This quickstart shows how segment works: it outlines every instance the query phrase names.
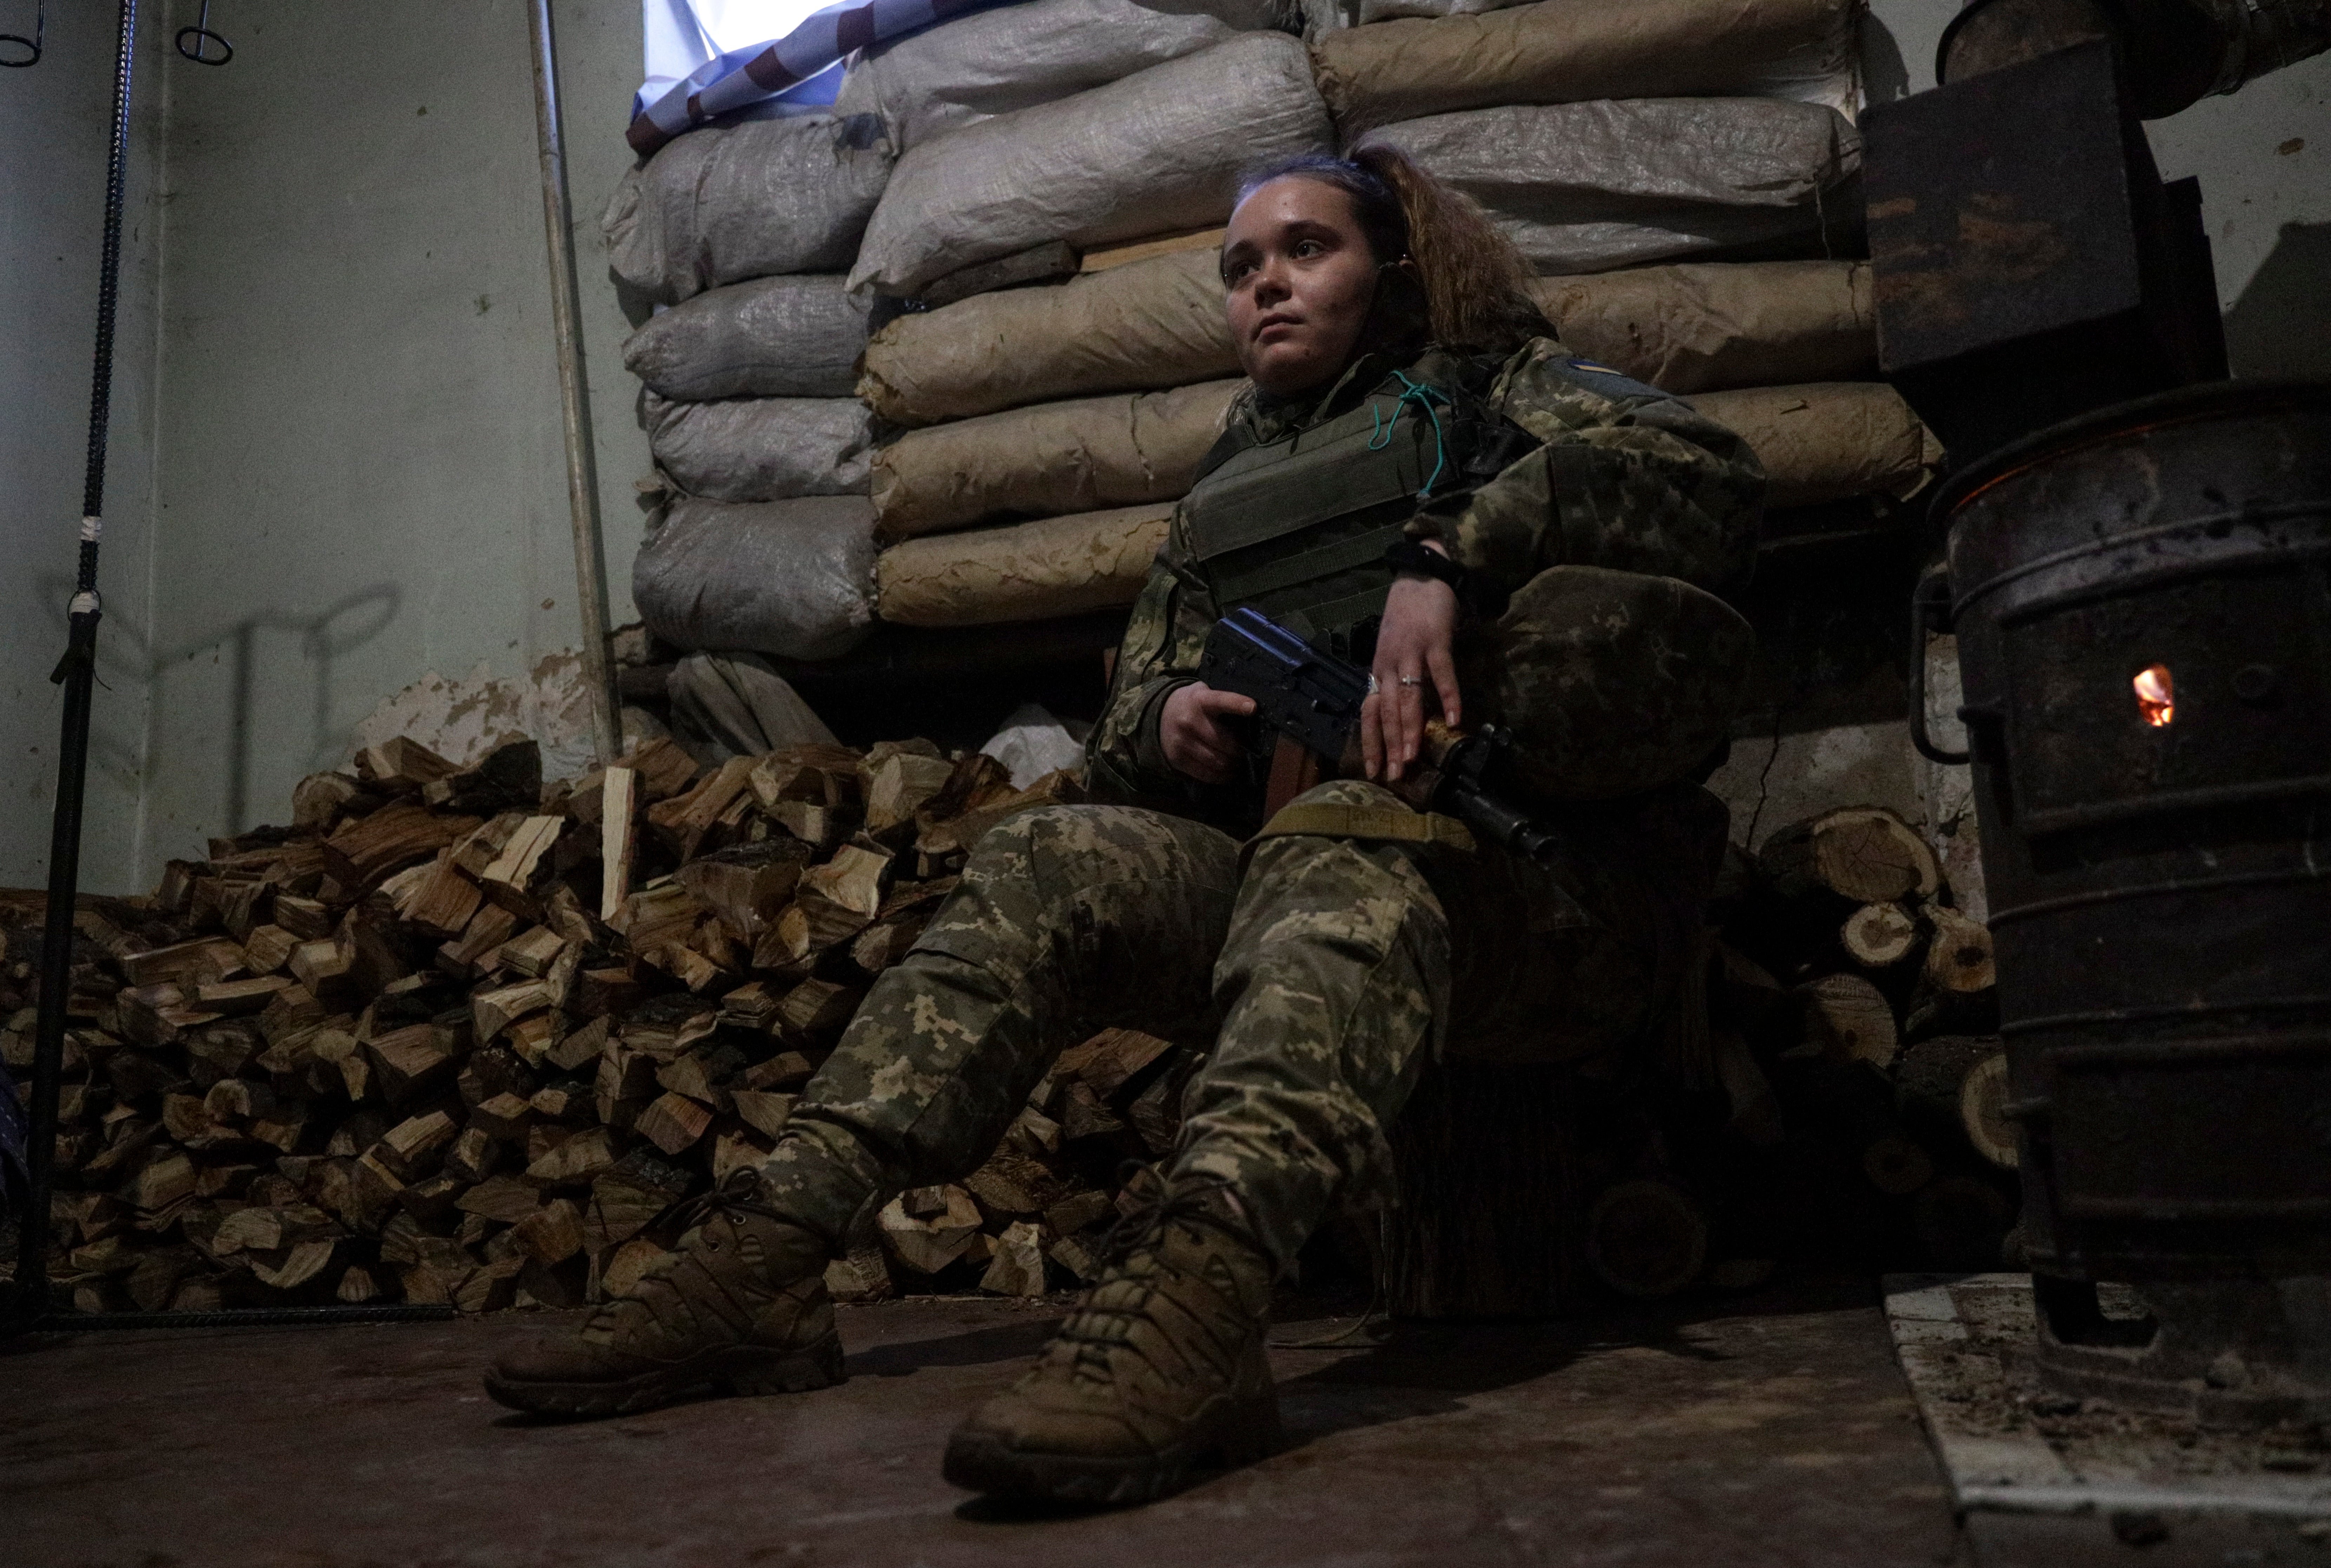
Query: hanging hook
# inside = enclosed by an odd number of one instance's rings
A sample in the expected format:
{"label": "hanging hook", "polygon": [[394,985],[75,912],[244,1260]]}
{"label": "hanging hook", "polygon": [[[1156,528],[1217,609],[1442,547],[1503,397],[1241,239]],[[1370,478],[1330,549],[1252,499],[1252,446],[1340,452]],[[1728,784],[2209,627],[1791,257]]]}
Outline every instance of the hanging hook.
{"label": "hanging hook", "polygon": [[[181,29],[176,36],[176,48],[183,57],[198,63],[214,66],[224,65],[233,57],[233,47],[224,37],[208,28],[209,0],[204,0],[196,24]],[[223,52],[214,57],[206,52],[208,45],[214,43]],[[194,41],[191,49],[188,42],[190,38]]]}
{"label": "hanging hook", "polygon": [[24,58],[0,58],[0,68],[26,68],[36,64],[43,56],[45,16],[45,0],[36,0],[36,22],[34,34],[30,37],[11,33],[0,33],[0,50],[13,53],[14,48],[27,51]]}

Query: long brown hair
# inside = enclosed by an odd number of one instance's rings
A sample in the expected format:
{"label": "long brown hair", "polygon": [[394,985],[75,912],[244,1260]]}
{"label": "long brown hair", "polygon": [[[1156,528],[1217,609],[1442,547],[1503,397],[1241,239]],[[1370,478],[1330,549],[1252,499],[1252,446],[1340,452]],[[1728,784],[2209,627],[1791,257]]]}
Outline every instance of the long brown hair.
{"label": "long brown hair", "polygon": [[1393,146],[1363,143],[1338,157],[1319,154],[1295,155],[1252,169],[1240,184],[1241,201],[1262,185],[1285,176],[1314,179],[1346,193],[1381,271],[1376,310],[1390,337],[1428,340],[1451,349],[1507,352],[1548,329],[1525,289],[1531,271],[1517,249],[1470,198],[1441,183]]}

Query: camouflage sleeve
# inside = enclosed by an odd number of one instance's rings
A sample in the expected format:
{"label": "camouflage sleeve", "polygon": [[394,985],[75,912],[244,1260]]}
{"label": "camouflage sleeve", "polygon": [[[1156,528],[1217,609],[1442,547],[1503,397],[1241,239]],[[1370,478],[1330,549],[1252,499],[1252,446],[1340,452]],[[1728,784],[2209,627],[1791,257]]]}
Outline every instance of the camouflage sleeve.
{"label": "camouflage sleeve", "polygon": [[1196,680],[1206,637],[1215,618],[1204,594],[1174,568],[1181,555],[1179,518],[1131,612],[1101,717],[1087,740],[1087,783],[1098,797],[1129,803],[1190,803],[1194,784],[1167,764],[1159,741],[1160,713],[1166,698],[1175,690]]}
{"label": "camouflage sleeve", "polygon": [[1411,537],[1441,539],[1459,562],[1509,594],[1554,565],[1584,565],[1675,577],[1717,594],[1741,585],[1753,568],[1765,489],[1763,468],[1743,438],[1680,402],[1611,373],[1579,374],[1558,342],[1537,338],[1507,363],[1491,394],[1507,416],[1543,443],[1477,487],[1427,505],[1408,526]]}

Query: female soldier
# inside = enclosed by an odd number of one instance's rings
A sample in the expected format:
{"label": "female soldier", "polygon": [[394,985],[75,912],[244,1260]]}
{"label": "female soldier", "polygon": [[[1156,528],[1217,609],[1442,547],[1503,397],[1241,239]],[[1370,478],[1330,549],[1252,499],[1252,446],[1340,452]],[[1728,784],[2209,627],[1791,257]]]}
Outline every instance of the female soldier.
{"label": "female soldier", "polygon": [[[802,1391],[839,1381],[842,1360],[823,1275],[856,1220],[907,1186],[959,1179],[984,1162],[1061,1050],[1102,1027],[1127,1026],[1212,1047],[1185,1093],[1181,1135],[1118,1231],[1112,1259],[1028,1374],[956,1431],[945,1467],[966,1487],[1023,1497],[1135,1502],[1176,1489],[1198,1464],[1267,1452],[1278,1432],[1263,1336],[1271,1282],[1332,1206],[1378,1203],[1390,1191],[1386,1131],[1430,1047],[1575,1058],[1651,1049],[1672,1034],[1722,809],[1684,777],[1720,736],[1746,629],[1706,591],[1732,584],[1752,559],[1763,475],[1739,439],[1651,389],[1580,362],[1538,331],[1518,257],[1477,212],[1385,148],[1280,163],[1247,185],[1221,256],[1233,337],[1252,385],[1182,508],[1133,616],[1088,765],[1095,794],[1130,803],[1035,809],[991,831],[909,955],[882,974],[763,1165],[707,1196],[680,1249],[582,1328],[499,1362],[486,1387],[517,1409],[580,1416],[633,1411],[696,1392]],[[1262,813],[1231,724],[1252,704],[1194,679],[1208,626],[1249,603],[1374,669],[1362,723],[1365,773],[1305,794],[1241,851]],[[1391,788],[1419,758],[1430,695],[1451,725],[1484,704],[1518,728],[1533,756],[1517,774],[1565,846],[1542,867],[1410,808]],[[1674,666],[1717,669],[1679,698]]]}

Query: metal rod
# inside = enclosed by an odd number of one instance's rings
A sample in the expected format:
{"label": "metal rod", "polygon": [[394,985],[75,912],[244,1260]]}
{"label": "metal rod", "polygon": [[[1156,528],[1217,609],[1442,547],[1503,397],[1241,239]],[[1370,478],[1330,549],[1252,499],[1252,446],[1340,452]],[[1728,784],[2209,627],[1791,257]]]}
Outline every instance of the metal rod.
{"label": "metal rod", "polygon": [[63,1044],[71,978],[71,958],[97,633],[102,610],[96,585],[102,514],[122,221],[127,174],[137,0],[121,0],[100,264],[99,302],[75,593],[69,604],[69,646],[51,678],[64,688],[40,977],[24,1205],[20,1215],[13,1318],[31,1318],[47,1307],[50,1203]]}
{"label": "metal rod", "polygon": [[579,289],[571,236],[571,216],[557,95],[556,62],[549,0],[532,0],[529,12],[541,179],[561,395],[570,516],[575,550],[585,669],[590,689],[595,750],[601,765],[613,764],[621,751],[620,700],[614,686],[608,641],[608,613],[595,465],[579,337]]}

